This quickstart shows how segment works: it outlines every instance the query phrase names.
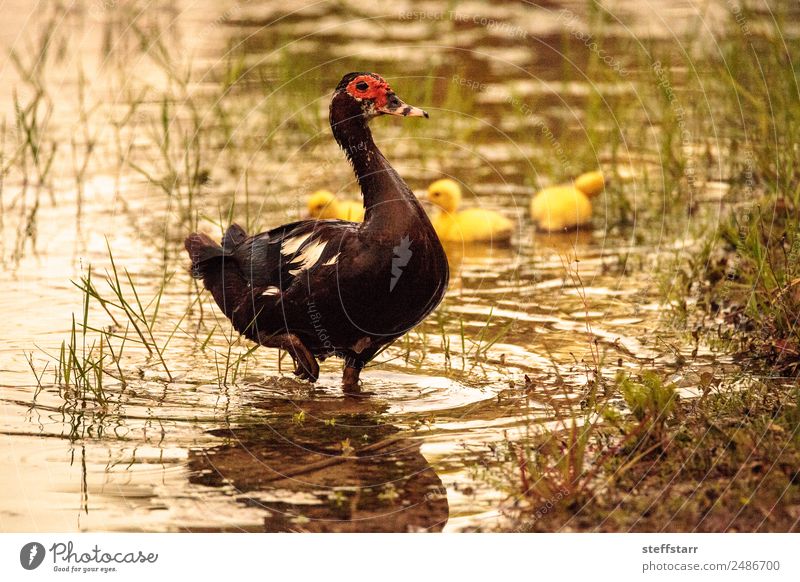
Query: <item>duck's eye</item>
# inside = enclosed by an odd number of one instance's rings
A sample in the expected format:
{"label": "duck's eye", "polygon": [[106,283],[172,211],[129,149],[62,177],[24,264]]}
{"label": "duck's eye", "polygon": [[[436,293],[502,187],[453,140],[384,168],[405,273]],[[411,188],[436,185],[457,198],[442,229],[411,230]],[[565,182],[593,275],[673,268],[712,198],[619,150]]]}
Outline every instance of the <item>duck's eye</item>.
{"label": "duck's eye", "polygon": [[439,197],[440,193],[437,191],[435,191],[431,193],[432,198],[433,197]]}
{"label": "duck's eye", "polygon": [[356,84],[356,88],[361,92],[365,92],[369,87],[369,85],[365,82],[363,81]]}

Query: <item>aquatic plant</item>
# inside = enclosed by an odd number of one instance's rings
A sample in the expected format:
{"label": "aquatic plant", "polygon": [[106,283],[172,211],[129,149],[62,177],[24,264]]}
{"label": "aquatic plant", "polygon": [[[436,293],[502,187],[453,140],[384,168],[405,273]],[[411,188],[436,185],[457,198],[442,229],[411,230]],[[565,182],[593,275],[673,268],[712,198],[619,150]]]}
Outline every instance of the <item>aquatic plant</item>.
{"label": "aquatic plant", "polygon": [[641,379],[637,381],[621,372],[617,375],[617,384],[629,409],[638,422],[642,425],[641,438],[654,441],[662,446],[665,444],[665,437],[667,430],[667,424],[674,412],[678,398],[676,393],[674,384],[664,382],[663,378],[654,371],[646,370],[641,374]]}

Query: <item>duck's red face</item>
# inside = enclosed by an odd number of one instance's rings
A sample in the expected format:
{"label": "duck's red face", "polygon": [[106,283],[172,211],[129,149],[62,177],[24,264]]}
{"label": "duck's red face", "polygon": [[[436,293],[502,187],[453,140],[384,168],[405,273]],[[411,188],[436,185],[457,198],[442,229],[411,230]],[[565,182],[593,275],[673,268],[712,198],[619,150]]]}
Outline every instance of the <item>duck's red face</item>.
{"label": "duck's red face", "polygon": [[345,89],[349,96],[361,104],[365,117],[371,118],[383,114],[410,117],[428,117],[428,113],[419,108],[408,105],[400,100],[385,80],[376,74],[366,73],[357,74],[347,84]]}

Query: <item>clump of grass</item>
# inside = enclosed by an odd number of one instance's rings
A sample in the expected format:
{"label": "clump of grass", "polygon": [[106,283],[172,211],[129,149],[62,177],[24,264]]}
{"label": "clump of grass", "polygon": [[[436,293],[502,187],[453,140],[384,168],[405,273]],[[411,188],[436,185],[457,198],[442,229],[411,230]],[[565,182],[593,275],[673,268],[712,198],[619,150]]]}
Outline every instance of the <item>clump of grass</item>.
{"label": "clump of grass", "polygon": [[[116,350],[112,342],[114,335],[110,329],[100,330],[95,338],[87,335],[90,331],[89,320],[90,306],[92,295],[86,291],[83,296],[82,309],[79,320],[73,314],[69,337],[63,341],[57,355],[52,358],[55,364],[53,368],[53,384],[58,388],[59,394],[65,401],[74,403],[92,400],[104,407],[108,405],[104,382],[106,376],[119,382],[124,386],[125,382],[120,365],[120,359],[124,351],[126,336],[122,337]],[[37,382],[37,392],[34,399],[44,387],[43,378],[47,365],[40,372],[36,369],[32,355],[28,360]],[[92,288],[92,272],[90,268],[82,283],[88,288]]]}
{"label": "clump of grass", "polygon": [[[101,102],[88,103],[89,82],[79,64],[76,81],[78,91],[77,116],[70,123],[68,140],[64,138],[62,120],[54,120],[55,102],[49,82],[49,72],[55,66],[68,60],[68,42],[55,23],[65,16],[63,7],[52,6],[52,13],[40,34],[20,43],[26,48],[10,50],[9,59],[22,82],[12,90],[14,110],[13,123],[10,127],[3,121],[0,161],[0,175],[4,179],[8,176],[15,195],[8,204],[0,204],[3,214],[14,212],[17,216],[17,236],[10,258],[13,265],[19,264],[28,248],[35,253],[39,227],[39,212],[42,206],[42,195],[48,192],[50,203],[54,206],[61,200],[56,194],[56,186],[66,167],[67,157],[71,158],[76,188],[76,229],[80,231],[85,178],[89,172],[100,128],[95,126],[92,119]],[[63,146],[65,141],[69,142],[70,149]],[[6,154],[7,145],[11,151]]]}
{"label": "clump of grass", "polygon": [[685,324],[696,318],[695,331],[739,355],[742,361],[770,373],[796,376],[800,371],[800,198],[800,86],[797,81],[795,56],[800,48],[800,39],[784,30],[787,14],[777,9],[773,20],[760,19],[743,8],[735,23],[734,33],[722,42],[720,57],[708,63],[721,81],[713,95],[721,110],[734,112],[740,123],[726,129],[728,198],[735,208],[723,217],[717,229],[703,236],[697,252],[670,265],[669,299],[679,322]]}
{"label": "clump of grass", "polygon": [[[127,383],[121,363],[127,345],[134,344],[143,347],[149,358],[156,358],[170,382],[174,379],[164,357],[166,347],[182,323],[183,317],[164,341],[158,342],[154,332],[164,291],[173,275],[165,273],[156,292],[146,303],[131,274],[125,269],[119,271],[109,245],[110,269],[104,279],[110,293],[98,287],[92,268],[74,284],[82,293],[82,310],[77,318],[73,315],[70,336],[62,342],[58,355],[49,355],[53,363],[53,384],[67,402],[93,400],[105,407],[109,401],[104,380],[109,377],[124,389]],[[101,327],[93,316],[95,306],[99,306],[112,323]],[[37,372],[31,358],[30,363],[37,381],[37,393],[45,387],[43,382],[44,370]]]}
{"label": "clump of grass", "polygon": [[226,336],[226,345],[223,352],[214,351],[214,361],[217,374],[217,382],[220,387],[236,383],[237,379],[247,374],[249,358],[258,348],[258,344],[252,345],[237,353],[235,349],[240,342],[234,335],[236,333],[233,329],[230,334]]}
{"label": "clump of grass", "polygon": [[710,309],[723,308],[726,320],[734,326],[729,336],[741,355],[751,355],[754,364],[760,359],[781,373],[794,375],[800,372],[800,273],[800,223],[797,206],[792,202],[774,198],[763,207],[754,208],[742,221],[733,220],[721,229],[723,254],[720,261],[724,262],[724,277],[717,279],[708,291],[709,301],[705,306]]}
{"label": "clump of grass", "polygon": [[143,303],[134,281],[127,269],[123,269],[124,280],[128,285],[126,289],[115,262],[110,246],[108,246],[109,257],[111,265],[111,271],[107,273],[106,281],[112,293],[112,299],[105,298],[101,293],[92,283],[91,278],[83,278],[76,286],[89,298],[95,299],[119,328],[120,324],[111,308],[121,311],[127,321],[131,326],[148,353],[157,357],[171,381],[172,377],[163,356],[163,350],[171,337],[161,347],[156,341],[153,330],[159,315],[159,310],[164,291],[173,275],[165,272],[155,294],[148,303]]}
{"label": "clump of grass", "polygon": [[509,495],[503,510],[517,523],[516,529],[534,531],[547,528],[546,523],[561,522],[580,512],[611,487],[615,474],[605,471],[614,456],[620,455],[623,447],[642,432],[637,425],[617,439],[612,438],[613,426],[605,421],[604,415],[594,409],[575,414],[551,428],[544,427],[535,422],[529,422],[525,438],[514,440],[507,437],[498,445],[490,445],[490,457],[481,461],[484,469],[478,472],[478,476]]}
{"label": "clump of grass", "polygon": [[[7,206],[4,202],[2,210],[5,217],[13,212],[17,215],[15,244],[10,258],[13,264],[19,264],[28,246],[35,250],[38,231],[38,217],[43,193],[49,190],[51,202],[56,203],[51,186],[51,177],[58,150],[57,141],[48,134],[53,111],[53,103],[45,91],[41,77],[50,43],[50,38],[46,36],[37,54],[40,60],[33,59],[31,64],[24,63],[18,53],[12,51],[11,60],[15,65],[18,73],[28,83],[29,95],[21,97],[17,90],[13,90],[14,110],[14,125],[7,131],[5,119],[3,125],[2,161],[0,161],[0,175],[4,180],[8,175],[20,182],[16,196]],[[7,138],[10,134],[10,154],[5,153]]]}
{"label": "clump of grass", "polygon": [[[618,376],[617,392],[630,405],[630,411],[617,411],[608,400],[547,430],[535,422],[524,439],[506,439],[500,446],[492,445],[482,460],[482,477],[509,495],[504,511],[512,521],[511,529],[528,531],[797,531],[800,524],[791,509],[800,499],[800,389],[795,385],[756,381],[746,389],[715,379],[711,373],[703,373],[697,381],[704,394],[694,400],[678,399],[664,376],[647,370],[640,379]],[[519,406],[531,396],[521,394]]]}
{"label": "clump of grass", "polygon": [[548,429],[528,424],[526,438],[516,443],[506,438],[503,447],[504,452],[500,470],[505,478],[505,489],[509,491],[515,518],[524,522],[540,519],[547,515],[559,514],[563,517],[577,513],[612,486],[619,472],[606,470],[619,458],[631,462],[652,452],[651,439],[663,442],[667,418],[671,417],[675,400],[673,387],[665,384],[654,372],[647,372],[641,385],[624,376],[617,377],[617,392],[622,392],[631,409],[630,418],[624,417],[609,405],[609,398],[598,398],[596,386],[590,386],[591,400],[581,400],[583,409],[580,415],[573,411],[569,418]]}
{"label": "clump of grass", "polygon": [[[59,388],[60,395],[67,401],[79,400],[84,402],[91,398],[102,406],[106,406],[108,401],[104,388],[104,376],[107,375],[123,383],[122,375],[115,377],[109,369],[109,363],[119,366],[106,333],[102,334],[87,347],[86,327],[76,323],[74,316],[69,339],[62,342],[54,372],[54,382]],[[124,348],[124,343],[119,350],[120,356]],[[37,380],[41,389],[41,376]]]}
{"label": "clump of grass", "polygon": [[[145,291],[128,270],[119,268],[109,244],[108,249],[109,269],[99,279],[90,265],[85,274],[72,284],[81,292],[81,311],[73,316],[69,334],[55,353],[42,352],[46,357],[43,362],[30,354],[26,357],[36,382],[35,403],[43,390],[55,391],[64,402],[63,411],[71,416],[72,436],[77,438],[86,427],[84,412],[92,410],[91,423],[99,431],[103,430],[103,419],[111,408],[126,403],[126,394],[138,392],[137,384],[143,379],[145,370],[154,366],[164,373],[159,379],[165,389],[176,378],[168,363],[167,350],[172,340],[182,329],[183,323],[202,299],[202,294],[195,295],[177,321],[167,321],[161,316],[164,292],[173,279],[175,272],[164,271],[154,290]],[[241,350],[241,338],[232,330],[222,348],[212,348],[219,387],[234,383],[247,373],[249,358],[258,346],[254,344]],[[200,338],[199,350],[205,351],[219,327],[215,324],[204,338]]]}
{"label": "clump of grass", "polygon": [[567,508],[576,507],[592,490],[593,471],[588,459],[593,451],[592,442],[597,425],[590,421],[579,424],[574,417],[568,425],[558,432],[548,432],[533,446],[513,445],[508,443],[519,474],[520,495],[528,505],[527,511],[537,513],[546,508],[561,505]]}
{"label": "clump of grass", "polygon": [[665,438],[667,434],[667,423],[674,414],[678,398],[674,384],[665,382],[659,374],[651,370],[646,370],[641,374],[641,379],[637,381],[621,372],[617,377],[617,384],[629,409],[643,430],[639,431],[641,440],[657,442],[661,447],[666,445]]}
{"label": "clump of grass", "polygon": [[193,226],[193,221],[197,215],[197,198],[201,189],[208,181],[210,176],[209,171],[202,163],[203,139],[202,123],[199,114],[194,107],[189,107],[190,112],[188,120],[180,119],[175,111],[177,103],[192,104],[191,98],[187,96],[179,98],[166,94],[161,97],[159,118],[153,120],[150,128],[153,143],[157,146],[159,156],[145,164],[135,160],[128,160],[130,167],[163,192],[170,204],[174,204],[179,223],[184,226]]}
{"label": "clump of grass", "polygon": [[[78,326],[83,334],[87,331],[98,334],[103,338],[114,360],[121,382],[125,382],[119,363],[122,347],[128,342],[145,349],[146,361],[154,360],[163,371],[167,382],[173,382],[174,376],[167,362],[166,352],[172,340],[182,329],[184,322],[192,313],[195,306],[201,303],[204,294],[199,293],[193,297],[177,321],[166,323],[160,318],[162,301],[166,289],[176,274],[165,270],[150,298],[146,300],[143,292],[127,269],[118,270],[110,245],[108,249],[111,269],[106,272],[105,281],[109,290],[104,292],[91,277],[91,269],[86,277],[82,277],[75,285],[83,293],[85,309],[83,322]],[[240,349],[243,341],[233,328],[224,336],[225,342],[222,349],[213,348],[213,358],[219,386],[225,386],[236,383],[238,379],[247,374],[249,358],[259,346],[255,344]],[[98,327],[96,323],[91,323],[86,315],[90,301],[100,306],[105,314],[112,320],[112,326]],[[199,347],[201,351],[205,350],[220,326],[217,322],[201,341]],[[115,346],[111,340],[116,341],[120,346],[115,353]]]}

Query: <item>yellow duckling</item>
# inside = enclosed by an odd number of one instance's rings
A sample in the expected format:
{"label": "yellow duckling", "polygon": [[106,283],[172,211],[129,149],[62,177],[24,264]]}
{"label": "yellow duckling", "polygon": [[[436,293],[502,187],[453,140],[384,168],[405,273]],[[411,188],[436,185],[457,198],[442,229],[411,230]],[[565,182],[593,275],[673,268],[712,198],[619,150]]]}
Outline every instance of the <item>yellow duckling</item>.
{"label": "yellow duckling", "polygon": [[338,200],[333,193],[327,190],[318,190],[309,197],[307,205],[308,211],[311,218],[322,219],[338,219],[356,222],[363,222],[365,210],[362,203],[358,201],[344,200]]}
{"label": "yellow duckling", "polygon": [[462,196],[460,186],[454,181],[450,179],[439,179],[428,186],[428,199],[440,209],[432,218],[432,223],[441,241],[461,242],[463,243],[492,241],[497,242],[506,242],[510,240],[514,227],[512,221],[497,212],[485,209],[475,208],[457,211]]}
{"label": "yellow duckling", "polygon": [[605,186],[605,181],[603,175],[600,171],[593,171],[581,175],[570,184],[555,186],[543,189],[536,194],[532,200],[530,210],[532,219],[540,230],[551,232],[566,230],[580,227],[590,223],[592,214],[591,198],[602,192]]}

